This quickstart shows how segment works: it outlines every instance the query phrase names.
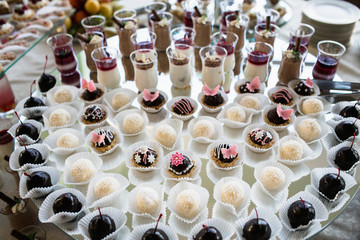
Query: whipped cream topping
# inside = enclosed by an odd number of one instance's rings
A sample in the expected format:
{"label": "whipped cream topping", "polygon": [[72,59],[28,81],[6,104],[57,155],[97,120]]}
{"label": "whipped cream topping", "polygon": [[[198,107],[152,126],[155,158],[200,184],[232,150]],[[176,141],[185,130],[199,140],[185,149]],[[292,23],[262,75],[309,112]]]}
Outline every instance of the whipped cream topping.
{"label": "whipped cream topping", "polygon": [[285,53],[286,57],[289,58],[295,58],[295,55],[293,54],[293,50],[286,50]]}
{"label": "whipped cream topping", "polygon": [[90,41],[89,43],[91,44],[95,44],[100,42],[104,39],[102,37],[97,35],[93,35],[93,36]]}
{"label": "whipped cream topping", "polygon": [[187,56],[181,51],[174,51],[174,57],[181,60],[185,59]]}
{"label": "whipped cream topping", "polygon": [[197,19],[197,22],[201,24],[206,24],[208,20],[208,19],[204,14],[203,16]]}
{"label": "whipped cream topping", "polygon": [[232,21],[231,20],[230,25],[237,27],[235,28],[241,28],[241,23],[242,22],[238,21],[238,19]]}
{"label": "whipped cream topping", "polygon": [[26,211],[25,204],[25,203],[22,199],[20,202],[15,204],[11,209],[12,213],[15,214],[22,213]]}
{"label": "whipped cream topping", "polygon": [[260,32],[261,36],[265,37],[266,38],[274,37],[274,33],[272,31],[266,30],[264,30]]}
{"label": "whipped cream topping", "polygon": [[212,61],[216,60],[216,56],[214,55],[210,55],[208,51],[205,55],[206,55],[206,58],[210,59]]}
{"label": "whipped cream topping", "polygon": [[1,26],[1,31],[7,31],[11,29],[12,27],[12,25],[11,24],[7,22],[8,23],[6,23],[2,25]]}
{"label": "whipped cream topping", "polygon": [[42,7],[45,3],[46,5],[46,0],[43,0],[39,1],[34,4],[32,2],[32,5],[38,7]]}
{"label": "whipped cream topping", "polygon": [[136,61],[144,63],[150,63],[151,61],[151,59],[146,56],[146,55],[142,53],[138,53],[136,56]]}
{"label": "whipped cream topping", "polygon": [[160,20],[158,24],[162,27],[169,25],[168,20],[165,18],[164,17],[161,21]]}
{"label": "whipped cream topping", "polygon": [[128,29],[129,30],[134,28],[135,24],[133,21],[129,21],[125,23],[124,29]]}
{"label": "whipped cream topping", "polygon": [[27,11],[26,9],[22,15],[21,15],[17,13],[14,13],[14,14],[25,17],[25,18],[30,17],[33,15],[33,11],[31,9],[27,9]]}

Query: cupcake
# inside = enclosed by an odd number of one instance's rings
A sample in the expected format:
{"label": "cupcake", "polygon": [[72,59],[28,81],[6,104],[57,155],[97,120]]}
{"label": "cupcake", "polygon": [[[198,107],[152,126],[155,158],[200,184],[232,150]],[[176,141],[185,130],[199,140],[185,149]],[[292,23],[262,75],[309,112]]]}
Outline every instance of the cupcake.
{"label": "cupcake", "polygon": [[150,167],[155,165],[158,160],[159,157],[157,151],[147,146],[143,146],[143,147],[137,149],[134,153],[132,157],[132,160],[135,167]]}
{"label": "cupcake", "polygon": [[174,178],[187,178],[192,176],[196,168],[195,163],[196,162],[191,160],[184,154],[176,152],[175,154],[171,154],[170,162],[168,171],[169,171]]}
{"label": "cupcake", "polygon": [[223,143],[219,143],[221,144],[216,145],[210,152],[211,159],[218,167],[225,168],[234,166],[239,159],[239,153],[237,147],[237,145],[233,144]]}
{"label": "cupcake", "polygon": [[104,153],[108,151],[109,151],[117,145],[118,141],[118,140],[116,132],[111,131],[111,129],[97,129],[92,132],[91,145],[95,150]]}
{"label": "cupcake", "polygon": [[278,108],[273,108],[270,110],[265,114],[264,115],[264,119],[266,123],[272,126],[286,126],[290,124],[291,122],[291,116],[293,112],[293,109],[289,109],[283,110],[281,104],[279,103],[277,107]]}
{"label": "cupcake", "polygon": [[14,12],[12,15],[12,19],[15,21],[19,21],[19,22],[23,21],[27,21],[31,20],[34,16],[34,14],[35,14],[33,10],[28,8],[27,6],[23,4],[19,4],[18,6],[17,4],[14,10]]}
{"label": "cupcake", "polygon": [[304,96],[308,96],[316,94],[315,93],[314,88],[313,84],[314,85],[313,81],[308,78],[307,77],[306,81],[300,81],[295,85],[294,90],[298,95]]}
{"label": "cupcake", "polygon": [[105,93],[103,89],[99,87],[94,84],[93,80],[92,80],[88,82],[84,79],[82,79],[82,88],[85,90],[80,93],[80,99],[81,99],[87,102],[94,102],[102,98]]}
{"label": "cupcake", "polygon": [[220,86],[219,84],[215,89],[211,89],[205,84],[203,88],[203,92],[201,100],[202,104],[203,104],[207,107],[212,109],[217,108],[221,106],[225,103],[225,100],[221,94],[220,90],[219,92]]}
{"label": "cupcake", "polygon": [[256,148],[265,149],[271,148],[275,143],[274,139],[271,133],[267,130],[260,128],[256,128],[252,130],[247,134],[248,138],[247,140],[250,145]]}
{"label": "cupcake", "polygon": [[81,117],[81,120],[83,123],[88,125],[97,124],[104,121],[107,117],[107,113],[101,106],[97,105],[91,105],[86,107]]}
{"label": "cupcake", "polygon": [[140,103],[145,109],[148,108],[158,110],[165,104],[166,100],[164,96],[162,95],[160,91],[149,91],[148,89],[144,89]]}
{"label": "cupcake", "polygon": [[270,100],[273,102],[279,104],[279,103],[285,105],[289,106],[293,105],[295,100],[294,96],[292,96],[291,92],[286,88],[279,88],[279,89],[272,94],[271,93]]}
{"label": "cupcake", "polygon": [[255,77],[251,82],[247,81],[244,83],[239,85],[237,91],[238,92],[242,94],[247,93],[260,93],[260,82],[258,77]]}

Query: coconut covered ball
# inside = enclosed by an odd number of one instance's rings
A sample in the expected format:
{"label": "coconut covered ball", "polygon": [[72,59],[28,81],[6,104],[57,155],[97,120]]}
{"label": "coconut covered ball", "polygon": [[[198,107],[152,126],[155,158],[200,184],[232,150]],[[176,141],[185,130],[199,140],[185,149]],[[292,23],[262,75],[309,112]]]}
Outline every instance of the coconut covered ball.
{"label": "coconut covered ball", "polygon": [[284,185],[285,181],[285,175],[283,171],[279,168],[271,166],[266,166],[262,171],[260,177],[261,182],[266,189],[271,190],[277,190],[281,188]]}
{"label": "coconut covered ball", "polygon": [[79,183],[88,181],[89,180],[92,178],[95,172],[95,167],[91,161],[87,159],[80,159],[75,162],[74,163],[71,168],[71,173],[74,180]]}
{"label": "coconut covered ball", "polygon": [[138,133],[142,131],[144,127],[144,119],[142,115],[138,113],[130,113],[125,116],[123,120],[123,129],[126,134],[134,134]]}
{"label": "coconut covered ball", "polygon": [[57,140],[56,144],[58,148],[75,148],[79,146],[79,138],[73,134],[71,133],[65,133],[61,135],[60,136]]}
{"label": "coconut covered ball", "polygon": [[298,160],[302,158],[303,154],[303,150],[301,145],[298,141],[294,140],[289,140],[282,143],[282,144],[280,148],[280,157],[281,159],[294,160]]}
{"label": "coconut covered ball", "polygon": [[136,196],[136,205],[138,209],[141,213],[147,213],[151,214],[154,213],[160,204],[160,197],[157,191],[152,188],[148,187],[142,187],[144,188],[140,188]]}
{"label": "coconut covered ball", "polygon": [[199,120],[194,124],[193,133],[195,138],[199,137],[203,137],[211,139],[214,138],[215,132],[215,128],[212,122],[208,120]]}
{"label": "coconut covered ball", "polygon": [[177,196],[176,201],[176,205],[177,213],[182,217],[190,219],[194,218],[200,211],[200,197],[198,193],[196,191],[192,190],[184,190]]}
{"label": "coconut covered ball", "polygon": [[174,128],[167,124],[163,124],[159,126],[158,126],[155,132],[155,138],[158,142],[164,146],[169,147],[173,146],[175,144],[176,140],[176,132]]}
{"label": "coconut covered ball", "polygon": [[67,89],[63,88],[59,88],[55,93],[53,97],[54,97],[54,100],[58,103],[62,103],[71,102],[73,97],[71,91]]}
{"label": "coconut covered ball", "polygon": [[311,98],[304,100],[302,105],[302,109],[303,113],[307,115],[310,114],[315,114],[323,111],[324,107],[322,101],[316,98]]}
{"label": "coconut covered ball", "polygon": [[257,110],[261,109],[260,108],[260,103],[259,99],[253,96],[249,95],[244,97],[239,101],[239,103],[240,105],[247,108]]}
{"label": "coconut covered ball", "polygon": [[49,122],[51,126],[56,127],[63,126],[69,124],[70,120],[70,115],[68,111],[62,108],[57,108],[59,109],[56,109],[51,113],[49,118]]}
{"label": "coconut covered ball", "polygon": [[220,191],[221,197],[221,201],[232,205],[236,208],[238,207],[242,204],[244,197],[244,192],[242,186],[237,182],[233,181],[229,181],[229,182],[224,183]]}
{"label": "coconut covered ball", "polygon": [[246,114],[244,110],[244,109],[239,106],[233,106],[229,108],[228,108],[226,112],[226,118],[232,121],[239,122],[245,122],[246,118]]}
{"label": "coconut covered ball", "polygon": [[316,119],[310,119],[312,118],[308,119],[305,119],[303,120],[299,123],[297,131],[300,137],[304,140],[308,142],[315,140],[319,136],[321,132],[321,128],[320,125]]}
{"label": "coconut covered ball", "polygon": [[118,93],[113,96],[111,104],[115,111],[121,108],[130,102],[130,98],[129,97],[126,93],[122,92],[121,92],[119,93]]}
{"label": "coconut covered ball", "polygon": [[111,177],[105,177],[103,178],[97,182],[94,188],[95,193],[96,195],[99,199],[109,195],[120,189],[120,185],[118,181],[115,178]]}

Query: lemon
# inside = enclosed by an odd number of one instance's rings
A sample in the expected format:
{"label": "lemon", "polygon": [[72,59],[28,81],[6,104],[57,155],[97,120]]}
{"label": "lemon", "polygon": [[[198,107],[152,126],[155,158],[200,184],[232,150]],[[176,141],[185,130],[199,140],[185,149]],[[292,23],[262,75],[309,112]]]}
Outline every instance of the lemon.
{"label": "lemon", "polygon": [[101,16],[102,14],[105,18],[109,18],[108,19],[112,17],[113,13],[113,11],[111,5],[107,3],[101,3],[100,6],[100,10]]}
{"label": "lemon", "polygon": [[65,26],[67,30],[69,30],[72,24],[71,20],[68,16],[64,21]]}
{"label": "lemon", "polygon": [[85,4],[85,10],[90,14],[97,14],[100,10],[100,2],[99,4],[98,0],[87,0]]}

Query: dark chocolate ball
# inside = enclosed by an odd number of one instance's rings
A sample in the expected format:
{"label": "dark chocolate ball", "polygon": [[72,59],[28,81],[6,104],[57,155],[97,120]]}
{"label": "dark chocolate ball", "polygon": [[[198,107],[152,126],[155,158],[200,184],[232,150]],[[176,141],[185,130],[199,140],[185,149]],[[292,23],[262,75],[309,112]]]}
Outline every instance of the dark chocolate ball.
{"label": "dark chocolate ball", "polygon": [[30,97],[25,101],[24,106],[24,108],[28,108],[35,107],[45,106],[44,102],[39,98],[35,97]]}
{"label": "dark chocolate ball", "polygon": [[18,161],[20,166],[22,166],[26,164],[41,164],[45,162],[45,161],[39,151],[33,148],[27,148],[27,149],[22,151],[19,155]]}
{"label": "dark chocolate ball", "polygon": [[332,173],[328,173],[321,178],[319,184],[319,191],[325,195],[328,199],[334,199],[335,197],[341,190],[345,189],[345,182],[342,176],[338,176],[338,174]]}
{"label": "dark chocolate ball", "polygon": [[258,219],[256,218],[250,220],[245,224],[243,228],[243,232],[242,236],[247,240],[266,240],[270,239],[271,233],[271,229],[267,221],[261,218]]}
{"label": "dark chocolate ball", "polygon": [[351,106],[347,106],[340,111],[340,115],[346,118],[348,117],[352,117],[357,118],[360,114],[360,112],[356,106],[350,105]]}
{"label": "dark chocolate ball", "polygon": [[42,171],[37,171],[32,173],[28,176],[28,177],[26,181],[26,186],[28,190],[29,191],[34,188],[43,188],[50,187],[52,186],[51,179],[50,175],[46,172]]}
{"label": "dark chocolate ball", "polygon": [[55,214],[61,212],[78,212],[80,211],[82,207],[82,203],[80,202],[76,196],[71,193],[66,193],[62,194],[54,201],[53,206],[53,211]]}
{"label": "dark chocolate ball", "polygon": [[38,139],[39,135],[38,129],[30,123],[24,123],[22,124],[21,124],[17,127],[15,135],[17,136],[26,135],[31,138],[31,139],[36,140]]}
{"label": "dark chocolate ball", "polygon": [[344,148],[340,148],[336,154],[335,159],[335,164],[340,167],[341,170],[346,170],[344,171],[351,169],[351,168],[355,163],[359,161],[359,156],[358,152],[354,149],[349,147],[342,147]]}
{"label": "dark chocolate ball", "polygon": [[310,203],[306,201],[297,200],[291,204],[288,210],[287,216],[288,216],[290,223],[293,228],[297,228],[300,226],[306,226],[311,220],[315,219],[315,210],[311,203]]}
{"label": "dark chocolate ball", "polygon": [[205,227],[192,239],[197,240],[221,240],[223,239],[222,235],[219,230],[212,226],[207,226],[209,227]]}
{"label": "dark chocolate ball", "polygon": [[105,214],[101,214],[103,215],[98,215],[92,218],[90,222],[89,221],[88,231],[92,240],[100,240],[112,233],[116,230],[116,226],[114,220],[109,216]]}
{"label": "dark chocolate ball", "polygon": [[38,85],[41,92],[46,92],[48,91],[56,85],[56,78],[50,74],[43,73],[38,81]]}
{"label": "dark chocolate ball", "polygon": [[169,240],[168,236],[166,234],[163,230],[159,229],[156,229],[156,232],[154,232],[155,230],[154,228],[150,228],[144,233],[141,239],[142,240]]}
{"label": "dark chocolate ball", "polygon": [[347,140],[348,138],[353,136],[355,132],[356,137],[358,134],[358,129],[356,125],[350,122],[348,122],[344,121],[337,124],[335,128],[335,132],[339,139],[343,141]]}

